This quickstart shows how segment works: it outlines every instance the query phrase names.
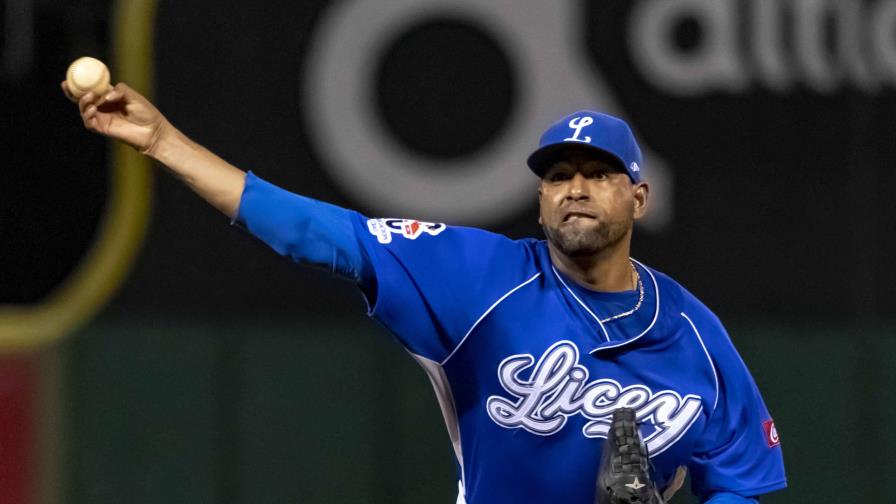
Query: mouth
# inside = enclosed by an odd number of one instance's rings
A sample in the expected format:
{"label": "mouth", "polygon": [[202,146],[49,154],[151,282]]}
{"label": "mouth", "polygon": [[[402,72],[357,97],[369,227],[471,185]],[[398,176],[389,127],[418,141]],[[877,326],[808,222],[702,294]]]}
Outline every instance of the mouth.
{"label": "mouth", "polygon": [[574,210],[576,211],[571,211],[565,214],[562,221],[564,223],[571,222],[575,222],[587,219],[590,220],[596,220],[596,215],[590,212],[582,210]]}

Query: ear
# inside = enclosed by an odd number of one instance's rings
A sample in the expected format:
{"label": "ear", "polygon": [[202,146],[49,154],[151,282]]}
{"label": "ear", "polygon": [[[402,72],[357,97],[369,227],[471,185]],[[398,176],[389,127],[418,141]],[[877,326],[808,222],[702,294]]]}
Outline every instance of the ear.
{"label": "ear", "polygon": [[543,196],[543,192],[542,183],[543,182],[539,181],[539,185],[537,189],[539,205],[539,209],[538,224],[543,226],[540,209],[541,205],[541,201]]}
{"label": "ear", "polygon": [[642,182],[633,185],[634,209],[634,215],[635,219],[639,219],[645,215],[647,211],[649,190],[647,183]]}

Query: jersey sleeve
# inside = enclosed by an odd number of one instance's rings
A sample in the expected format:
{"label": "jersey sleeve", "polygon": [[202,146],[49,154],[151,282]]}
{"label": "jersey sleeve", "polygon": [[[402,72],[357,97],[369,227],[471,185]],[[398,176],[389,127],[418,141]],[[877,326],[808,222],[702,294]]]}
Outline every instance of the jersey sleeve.
{"label": "jersey sleeve", "polygon": [[514,241],[504,236],[478,229],[404,219],[369,219],[357,214],[355,219],[356,233],[364,255],[366,269],[372,270],[373,282],[362,286],[369,305],[369,314],[392,332],[408,351],[436,362],[443,362],[461,342],[473,325],[501,296],[533,275],[535,269],[532,250],[527,241]]}
{"label": "jersey sleeve", "polygon": [[250,171],[246,176],[237,215],[231,223],[246,230],[264,242],[276,252],[298,263],[318,266],[345,278],[362,283],[367,276],[352,221],[355,212],[287,191],[256,176]]}
{"label": "jersey sleeve", "polygon": [[786,487],[782,451],[773,420],[749,371],[734,347],[721,323],[708,309],[702,307],[688,314],[706,346],[718,380],[718,395],[701,438],[697,442],[689,465],[694,493],[704,501],[715,493],[728,492],[747,497],[756,496]]}

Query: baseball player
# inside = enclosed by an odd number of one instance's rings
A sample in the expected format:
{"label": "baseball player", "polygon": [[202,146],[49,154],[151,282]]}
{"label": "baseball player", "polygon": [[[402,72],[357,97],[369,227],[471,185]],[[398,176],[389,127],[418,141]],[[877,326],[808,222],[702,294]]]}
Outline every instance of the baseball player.
{"label": "baseball player", "polygon": [[[375,218],[291,193],[227,163],[182,134],[147,100],[123,83],[101,97],[89,92],[77,102],[87,129],[125,142],[159,162],[238,225],[294,261],[321,266],[360,285],[368,304],[368,314],[389,329],[429,375],[438,398],[457,461],[458,504],[557,503],[591,504],[597,496],[616,503],[626,499],[606,495],[613,485],[655,490],[651,502],[660,502],[680,485],[683,467],[689,471],[693,491],[703,503],[750,503],[759,495],[786,487],[781,450],[774,423],[751,376],[716,315],[670,277],[629,257],[633,223],[647,211],[649,189],[642,177],[642,155],[629,127],[618,118],[584,109],[560,120],[547,129],[527,164],[538,177],[539,220],[547,240],[515,240],[483,230],[401,218]],[[628,461],[626,439],[634,441],[650,458],[604,470],[598,490],[595,484],[602,453]],[[641,466],[642,472],[619,471],[619,467]],[[614,445],[604,448],[609,433]]]}

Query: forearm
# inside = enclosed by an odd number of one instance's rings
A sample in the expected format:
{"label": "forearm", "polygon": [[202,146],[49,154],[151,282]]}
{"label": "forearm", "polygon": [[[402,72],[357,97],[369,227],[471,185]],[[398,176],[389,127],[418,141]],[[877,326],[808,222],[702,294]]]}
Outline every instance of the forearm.
{"label": "forearm", "polygon": [[245,182],[245,172],[234,166],[192,140],[168,123],[159,132],[158,137],[144,153],[158,161],[169,171],[197,194],[231,219],[236,217]]}
{"label": "forearm", "polygon": [[144,153],[157,160],[175,176],[200,196],[235,222],[239,223],[278,252],[297,262],[321,266],[332,272],[365,285],[369,281],[362,253],[353,232],[350,213],[344,209],[288,192],[242,171],[190,139],[166,121]]}

